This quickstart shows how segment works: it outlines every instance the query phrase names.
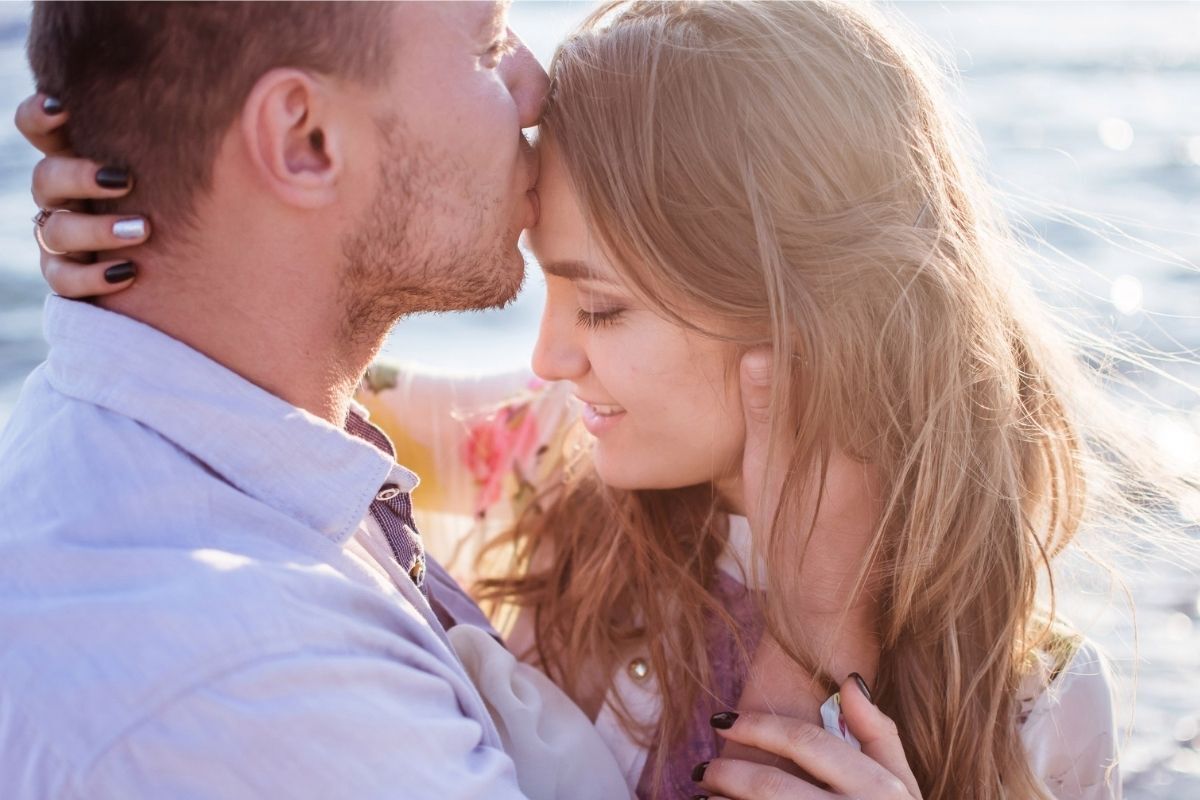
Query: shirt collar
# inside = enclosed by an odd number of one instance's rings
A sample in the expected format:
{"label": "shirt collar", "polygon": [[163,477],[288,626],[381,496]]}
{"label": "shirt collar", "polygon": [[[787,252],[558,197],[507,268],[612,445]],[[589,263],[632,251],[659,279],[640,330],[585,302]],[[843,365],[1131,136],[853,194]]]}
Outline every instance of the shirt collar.
{"label": "shirt collar", "polygon": [[[46,377],[57,391],[132,419],[161,435],[244,493],[292,517],[342,545],[352,536],[382,484],[390,480],[407,492],[417,485],[416,475],[396,466],[389,454],[258,387],[190,347],[143,323],[89,304],[50,296],[45,306],[44,331],[51,348],[46,365]],[[356,404],[351,411],[365,418],[368,412]]]}

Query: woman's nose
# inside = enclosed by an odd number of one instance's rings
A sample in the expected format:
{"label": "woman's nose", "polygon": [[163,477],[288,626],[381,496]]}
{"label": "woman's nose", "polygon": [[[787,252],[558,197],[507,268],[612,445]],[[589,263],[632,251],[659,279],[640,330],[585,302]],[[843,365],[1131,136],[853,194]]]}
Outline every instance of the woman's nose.
{"label": "woman's nose", "polygon": [[568,380],[577,381],[588,373],[590,366],[588,358],[580,340],[578,327],[574,323],[572,315],[555,308],[555,303],[549,291],[532,358],[532,368],[537,376],[548,381]]}

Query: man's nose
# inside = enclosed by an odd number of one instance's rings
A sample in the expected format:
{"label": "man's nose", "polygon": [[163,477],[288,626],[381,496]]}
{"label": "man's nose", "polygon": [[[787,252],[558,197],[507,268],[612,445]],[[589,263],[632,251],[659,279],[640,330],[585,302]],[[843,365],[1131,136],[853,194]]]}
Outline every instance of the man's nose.
{"label": "man's nose", "polygon": [[534,126],[539,122],[544,108],[549,87],[549,77],[541,65],[517,35],[510,30],[508,31],[514,49],[504,58],[499,67],[518,109],[521,128]]}

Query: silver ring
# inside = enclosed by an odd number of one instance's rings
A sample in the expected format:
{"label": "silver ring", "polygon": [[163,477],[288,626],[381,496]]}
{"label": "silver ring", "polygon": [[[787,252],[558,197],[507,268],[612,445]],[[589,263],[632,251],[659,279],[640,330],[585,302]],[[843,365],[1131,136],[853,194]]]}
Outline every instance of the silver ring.
{"label": "silver ring", "polygon": [[60,251],[49,248],[46,244],[43,237],[43,228],[50,217],[57,213],[73,213],[68,209],[48,209],[42,208],[31,220],[35,223],[34,234],[35,238],[39,246],[44,253],[57,256],[65,254],[70,251]]}

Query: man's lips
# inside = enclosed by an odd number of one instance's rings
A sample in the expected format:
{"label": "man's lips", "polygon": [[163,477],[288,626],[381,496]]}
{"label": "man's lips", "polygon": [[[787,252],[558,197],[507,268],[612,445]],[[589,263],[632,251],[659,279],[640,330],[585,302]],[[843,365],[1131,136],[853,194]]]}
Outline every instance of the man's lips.
{"label": "man's lips", "polygon": [[526,165],[529,176],[529,184],[531,187],[535,186],[539,177],[540,169],[540,155],[538,151],[534,146],[530,139],[530,135],[523,130],[520,134],[519,150]]}
{"label": "man's lips", "polygon": [[526,193],[526,197],[530,205],[532,212],[532,219],[525,227],[531,228],[537,225],[540,220],[540,198],[536,188],[531,188]]}
{"label": "man's lips", "polygon": [[519,150],[521,159],[524,163],[527,182],[526,198],[532,210],[531,219],[525,227],[534,227],[540,219],[540,198],[537,192],[537,184],[540,174],[540,155],[531,142],[527,133],[522,131],[519,137]]}

